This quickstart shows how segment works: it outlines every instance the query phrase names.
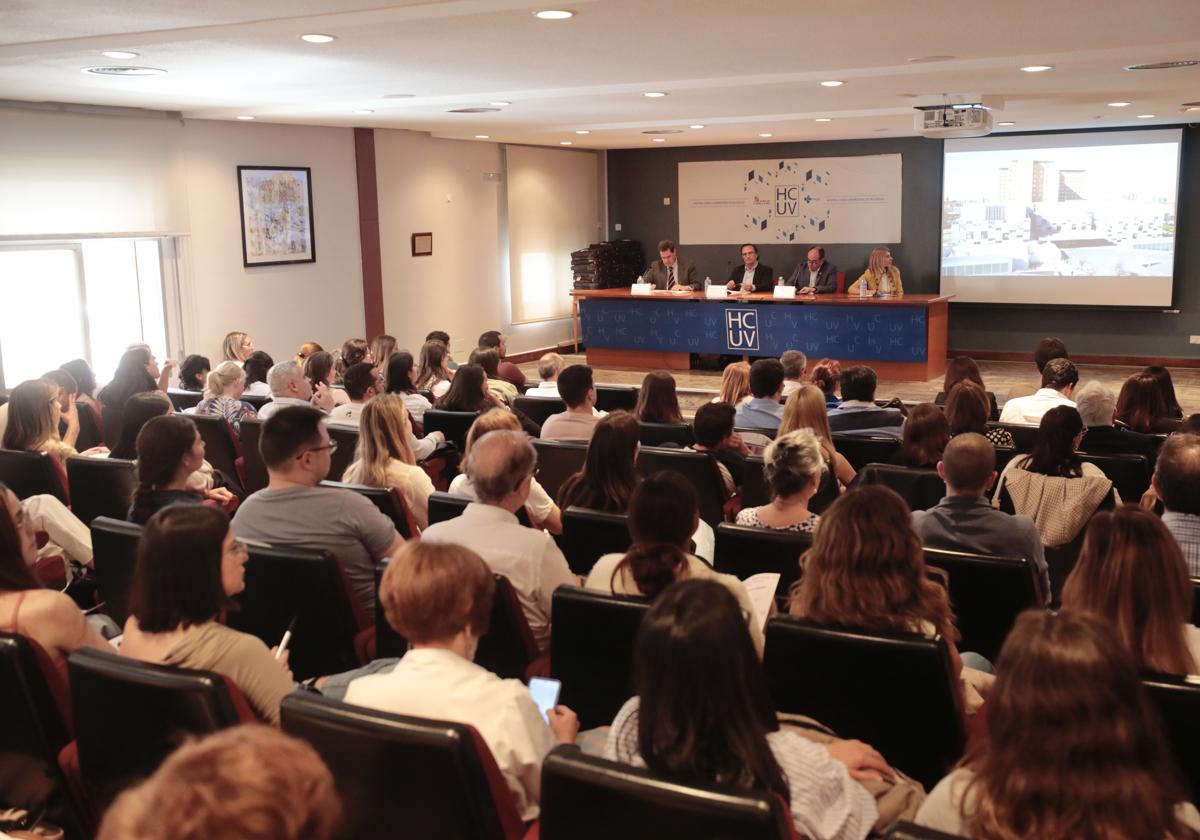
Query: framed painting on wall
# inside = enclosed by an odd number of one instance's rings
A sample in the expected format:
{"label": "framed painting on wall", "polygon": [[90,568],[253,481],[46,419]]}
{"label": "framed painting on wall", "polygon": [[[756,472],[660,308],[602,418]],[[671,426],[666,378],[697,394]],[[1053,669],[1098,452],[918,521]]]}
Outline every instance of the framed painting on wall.
{"label": "framed painting on wall", "polygon": [[237,166],[242,233],[243,263],[246,267],[309,262],[315,262],[315,240],[311,175],[310,167],[260,166],[239,166]]}

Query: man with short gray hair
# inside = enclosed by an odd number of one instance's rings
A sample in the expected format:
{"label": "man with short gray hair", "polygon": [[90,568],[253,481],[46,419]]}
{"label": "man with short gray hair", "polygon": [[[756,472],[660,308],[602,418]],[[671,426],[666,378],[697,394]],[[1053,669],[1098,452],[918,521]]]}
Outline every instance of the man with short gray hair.
{"label": "man with short gray hair", "polygon": [[516,515],[528,497],[537,459],[536,451],[523,433],[514,431],[493,431],[482,436],[472,445],[466,468],[478,501],[471,502],[459,517],[431,525],[422,534],[422,541],[459,544],[478,553],[495,574],[504,575],[513,586],[540,649],[545,650],[550,639],[552,593],[560,585],[579,586],[579,578],[572,574],[562,553],[547,532],[520,525]]}
{"label": "man with short gray hair", "polygon": [[557,384],[557,380],[565,364],[562,356],[557,353],[550,352],[543,355],[538,362],[538,372],[541,382],[526,392],[526,396],[538,398],[560,398]]}
{"label": "man with short gray hair", "polygon": [[1150,437],[1127,429],[1116,428],[1113,421],[1117,399],[1114,393],[1097,380],[1091,380],[1074,393],[1075,403],[1085,427],[1085,433],[1078,450],[1087,454],[1108,455],[1142,455],[1146,461],[1149,473],[1153,472],[1157,456],[1156,447]]}
{"label": "man with short gray hair", "polygon": [[289,406],[312,406],[328,414],[334,405],[333,396],[323,382],[319,384],[315,392],[303,373],[303,369],[294,361],[285,361],[276,364],[268,371],[267,380],[272,399],[258,411],[258,417],[264,421],[282,408]]}
{"label": "man with short gray hair", "polygon": [[780,361],[783,367],[784,379],[781,401],[786,401],[792,392],[798,390],[803,383],[805,375],[807,363],[806,355],[802,352],[797,350],[787,350],[780,357]]}

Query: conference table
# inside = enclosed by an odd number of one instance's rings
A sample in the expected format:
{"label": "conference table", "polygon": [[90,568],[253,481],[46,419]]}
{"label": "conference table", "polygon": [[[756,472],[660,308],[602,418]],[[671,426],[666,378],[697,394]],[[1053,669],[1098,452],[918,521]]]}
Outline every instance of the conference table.
{"label": "conference table", "polygon": [[868,364],[884,379],[930,380],[945,375],[949,295],[913,294],[884,298],[842,294],[798,295],[793,298],[775,298],[772,293],[737,293],[722,299],[707,298],[704,293],[655,291],[648,295],[633,295],[628,287],[572,291],[575,335],[586,345],[588,363],[594,366],[687,370],[691,353],[778,356],[788,349],[802,350],[812,361],[828,356],[843,364]]}

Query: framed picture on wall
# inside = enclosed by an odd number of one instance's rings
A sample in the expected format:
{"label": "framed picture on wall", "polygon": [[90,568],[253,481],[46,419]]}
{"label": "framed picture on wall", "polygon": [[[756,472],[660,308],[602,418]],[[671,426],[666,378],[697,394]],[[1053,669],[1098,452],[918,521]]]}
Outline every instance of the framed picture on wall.
{"label": "framed picture on wall", "polygon": [[261,166],[237,166],[244,267],[315,262],[315,240],[311,175],[310,167]]}

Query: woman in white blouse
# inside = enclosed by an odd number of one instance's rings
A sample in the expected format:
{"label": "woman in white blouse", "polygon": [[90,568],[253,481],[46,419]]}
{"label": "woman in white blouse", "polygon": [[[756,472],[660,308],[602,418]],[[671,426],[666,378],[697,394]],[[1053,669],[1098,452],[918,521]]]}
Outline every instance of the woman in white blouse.
{"label": "woman in white blouse", "polygon": [[432,407],[432,402],[419,393],[413,381],[415,363],[412,354],[406,351],[399,351],[391,354],[386,365],[386,392],[401,396],[413,422],[423,424],[424,412]]}
{"label": "woman in white blouse", "polygon": [[377,487],[392,487],[399,490],[418,528],[424,529],[428,524],[428,501],[435,488],[428,474],[418,466],[409,442],[412,434],[410,421],[402,399],[396,394],[381,394],[364,404],[359,425],[359,438],[355,461],[345,470],[344,478],[347,482]]}

